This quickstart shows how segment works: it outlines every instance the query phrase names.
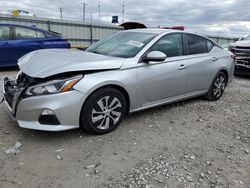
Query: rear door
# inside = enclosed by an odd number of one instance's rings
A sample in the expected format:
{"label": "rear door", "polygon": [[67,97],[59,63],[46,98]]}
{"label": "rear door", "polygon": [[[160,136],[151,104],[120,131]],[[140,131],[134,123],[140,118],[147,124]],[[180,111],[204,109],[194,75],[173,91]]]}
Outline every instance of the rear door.
{"label": "rear door", "polygon": [[43,33],[39,32],[34,29],[32,29],[24,27],[20,27],[16,26],[14,30],[14,39],[12,51],[15,62],[16,63],[19,58],[28,53],[35,50],[42,49],[44,46],[44,39],[45,37]]}
{"label": "rear door", "polygon": [[193,93],[197,92],[197,94],[201,92],[206,92],[210,85],[214,75],[216,74],[216,67],[218,66],[214,66],[214,65],[218,59],[218,57],[214,57],[211,51],[213,48],[213,43],[207,39],[201,36],[192,34],[184,34],[185,42],[187,48],[188,58],[187,67],[188,65],[188,70],[187,75],[188,73],[187,93]]}
{"label": "rear door", "polygon": [[11,27],[7,26],[0,26],[0,67],[6,66],[10,66],[12,63],[12,54],[10,52],[13,44],[11,43],[14,42],[10,39],[12,39],[11,31]]}

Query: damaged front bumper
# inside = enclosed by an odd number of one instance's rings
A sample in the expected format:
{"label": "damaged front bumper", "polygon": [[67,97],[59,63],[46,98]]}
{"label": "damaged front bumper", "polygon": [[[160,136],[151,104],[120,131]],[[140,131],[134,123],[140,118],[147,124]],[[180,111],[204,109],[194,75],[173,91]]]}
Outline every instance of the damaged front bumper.
{"label": "damaged front bumper", "polygon": [[24,90],[24,88],[22,87],[19,88],[15,82],[8,79],[8,77],[5,77],[3,83],[3,95],[5,106],[11,117],[15,120],[16,109],[17,103],[20,101],[18,100],[20,96]]}
{"label": "damaged front bumper", "polygon": [[18,122],[18,125],[23,128],[39,130],[48,131],[59,131],[68,130],[76,128],[79,128],[79,120],[82,103],[85,99],[83,94],[76,90],[70,91],[68,92],[55,94],[27,97],[24,95],[26,88],[18,86],[15,81],[12,81],[7,78],[5,78],[3,82],[3,94],[5,106],[11,117]]}

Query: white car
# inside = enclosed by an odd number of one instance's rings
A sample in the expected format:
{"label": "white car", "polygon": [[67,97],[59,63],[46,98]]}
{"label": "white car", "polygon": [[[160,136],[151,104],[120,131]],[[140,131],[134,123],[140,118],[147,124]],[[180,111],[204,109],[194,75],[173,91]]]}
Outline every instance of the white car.
{"label": "white car", "polygon": [[236,55],[236,61],[235,70],[235,74],[240,75],[244,75],[249,76],[250,74],[250,34],[249,36],[245,38],[242,40],[237,41],[229,46],[229,50]]}

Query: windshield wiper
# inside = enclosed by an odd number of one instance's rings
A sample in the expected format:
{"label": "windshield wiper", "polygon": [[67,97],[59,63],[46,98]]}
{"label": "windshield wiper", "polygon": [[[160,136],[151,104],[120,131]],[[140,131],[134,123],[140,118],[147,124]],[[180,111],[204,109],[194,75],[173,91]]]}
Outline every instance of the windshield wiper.
{"label": "windshield wiper", "polygon": [[89,52],[97,54],[102,54],[100,52],[96,51],[90,51],[92,50],[88,51]]}

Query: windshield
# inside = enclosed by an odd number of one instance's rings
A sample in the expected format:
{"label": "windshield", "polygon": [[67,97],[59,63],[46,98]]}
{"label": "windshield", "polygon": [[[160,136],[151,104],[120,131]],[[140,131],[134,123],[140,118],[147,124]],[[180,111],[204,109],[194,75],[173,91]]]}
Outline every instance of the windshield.
{"label": "windshield", "polygon": [[243,40],[250,40],[250,35],[249,35]]}
{"label": "windshield", "polygon": [[147,44],[157,35],[149,33],[129,32],[120,32],[106,38],[106,39],[101,40],[98,42],[89,47],[86,51],[100,54],[110,56],[121,57],[126,58],[133,57]]}

